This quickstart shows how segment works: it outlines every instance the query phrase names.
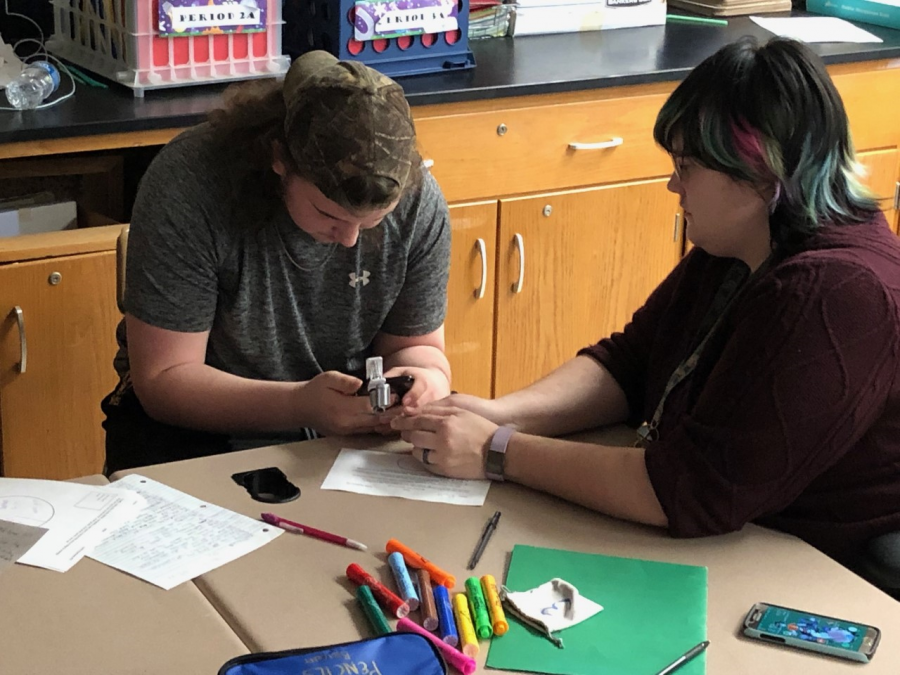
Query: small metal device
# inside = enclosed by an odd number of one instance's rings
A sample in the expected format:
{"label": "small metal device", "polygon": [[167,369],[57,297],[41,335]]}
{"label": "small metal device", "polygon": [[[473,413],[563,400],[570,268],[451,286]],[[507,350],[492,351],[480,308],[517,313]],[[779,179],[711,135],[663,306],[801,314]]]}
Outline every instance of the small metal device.
{"label": "small metal device", "polygon": [[373,412],[377,414],[381,413],[388,409],[392,404],[391,400],[392,394],[396,394],[398,403],[414,385],[414,377],[407,375],[403,375],[384,378],[382,357],[371,357],[366,360],[366,381],[357,392],[356,396],[368,395]]}
{"label": "small metal device", "polygon": [[391,388],[384,376],[383,369],[383,359],[380,357],[371,357],[366,360],[366,364],[367,390],[372,408],[374,412],[379,413],[384,412],[391,405]]}

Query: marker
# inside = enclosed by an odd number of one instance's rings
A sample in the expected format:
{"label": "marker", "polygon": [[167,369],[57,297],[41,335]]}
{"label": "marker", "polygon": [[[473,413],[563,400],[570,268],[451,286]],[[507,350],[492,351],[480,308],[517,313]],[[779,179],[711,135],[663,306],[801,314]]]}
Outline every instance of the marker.
{"label": "marker", "polygon": [[396,552],[388,555],[388,562],[392,571],[398,588],[400,592],[400,596],[408,605],[411,611],[415,611],[419,606],[419,598],[417,594],[402,554]]}
{"label": "marker", "polygon": [[397,631],[418,633],[431,641],[441,652],[448,664],[465,675],[470,675],[475,672],[477,665],[475,660],[458,651],[429,632],[408,619],[409,618],[401,618],[397,624]]}
{"label": "marker", "polygon": [[480,580],[484,596],[489,612],[494,634],[498,636],[504,635],[508,630],[509,626],[507,622],[500,598],[495,578],[491,575],[483,575]]}
{"label": "marker", "polygon": [[420,611],[424,628],[432,632],[437,630],[439,626],[439,622],[429,572],[425,569],[419,569],[415,571],[417,576],[421,603],[420,606]]}
{"label": "marker", "polygon": [[382,611],[375,600],[374,596],[371,589],[368,585],[365,584],[358,586],[356,595],[357,599],[374,630],[377,636],[382,636],[393,632]]}
{"label": "marker", "polygon": [[458,645],[458,637],[449,596],[449,592],[445,586],[434,586],[434,597],[440,624],[441,640],[446,643],[454,647]]}
{"label": "marker", "polygon": [[469,610],[468,599],[465,593],[456,593],[453,598],[453,608],[459,634],[462,652],[468,656],[473,657],[477,656],[480,650]]}
{"label": "marker", "polygon": [[471,614],[474,620],[475,631],[479,639],[486,639],[490,638],[493,632],[486,603],[478,577],[471,577],[466,580],[465,585],[470,605]]}
{"label": "marker", "polygon": [[360,566],[354,563],[347,567],[346,572],[348,578],[354,583],[358,585],[368,585],[373,594],[382,605],[397,618],[401,618],[407,616],[409,612],[409,606],[405,602],[377,580]]}
{"label": "marker", "polygon": [[455,577],[442,569],[422,556],[395,539],[390,539],[387,543],[385,549],[388,554],[398,552],[402,554],[406,562],[410,567],[426,569],[429,573],[431,578],[434,583],[439,584],[451,589],[455,586]]}

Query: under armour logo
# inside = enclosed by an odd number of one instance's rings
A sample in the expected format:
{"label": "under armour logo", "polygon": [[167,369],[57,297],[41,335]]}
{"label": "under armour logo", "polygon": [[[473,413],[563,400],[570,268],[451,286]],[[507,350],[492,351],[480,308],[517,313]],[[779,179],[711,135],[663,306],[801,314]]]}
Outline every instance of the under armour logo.
{"label": "under armour logo", "polygon": [[370,281],[370,272],[366,270],[363,270],[362,274],[358,275],[355,273],[350,273],[349,276],[350,280],[348,284],[354,288],[358,288],[360,284],[363,286],[367,285]]}

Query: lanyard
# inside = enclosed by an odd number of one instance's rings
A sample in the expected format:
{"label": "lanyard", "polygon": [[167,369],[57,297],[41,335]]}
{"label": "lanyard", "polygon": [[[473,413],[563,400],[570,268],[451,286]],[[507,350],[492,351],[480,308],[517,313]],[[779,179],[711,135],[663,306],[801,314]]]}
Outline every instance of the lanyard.
{"label": "lanyard", "polygon": [[693,373],[703,351],[711,337],[721,325],[728,311],[750,280],[763,273],[770,266],[771,256],[752,274],[748,276],[746,266],[742,263],[735,261],[728,271],[701,323],[697,334],[703,336],[691,354],[678,365],[669,379],[651,420],[640,425],[637,431],[638,438],[635,445],[642,447],[658,439],[658,426],[663,413],[665,402],[673,389]]}

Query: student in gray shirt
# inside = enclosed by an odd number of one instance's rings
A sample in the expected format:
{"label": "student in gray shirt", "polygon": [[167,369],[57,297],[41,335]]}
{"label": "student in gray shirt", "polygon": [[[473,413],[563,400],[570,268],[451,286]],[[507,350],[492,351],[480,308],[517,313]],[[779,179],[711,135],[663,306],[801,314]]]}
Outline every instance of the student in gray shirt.
{"label": "student in gray shirt", "polygon": [[295,60],[284,82],[246,85],[206,123],[182,134],[162,150],[144,175],[134,209],[129,238],[124,320],[117,330],[120,348],[115,364],[121,382],[104,401],[108,471],[217,453],[269,442],[327,435],[390,431],[389,416],[373,415],[367,396],[357,396],[367,356],[382,355],[387,376],[411,375],[415,383],[400,405],[409,412],[450,393],[450,368],[444,353],[444,327],[451,230],[445,200],[417,154],[411,114],[400,85],[358,62],[341,62],[326,52],[311,52]]}

